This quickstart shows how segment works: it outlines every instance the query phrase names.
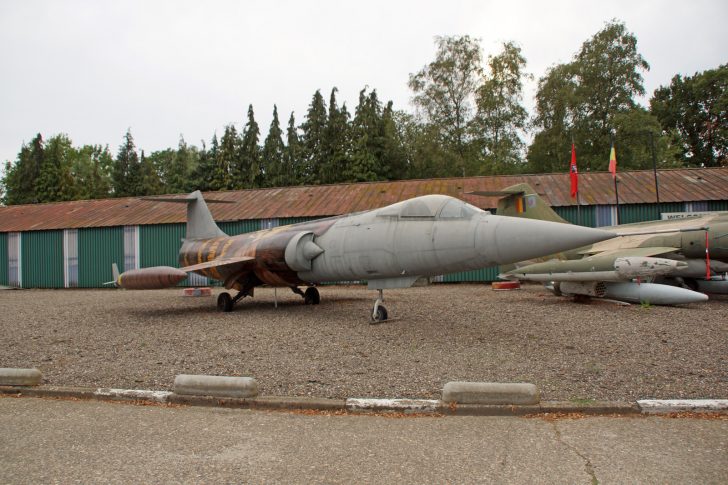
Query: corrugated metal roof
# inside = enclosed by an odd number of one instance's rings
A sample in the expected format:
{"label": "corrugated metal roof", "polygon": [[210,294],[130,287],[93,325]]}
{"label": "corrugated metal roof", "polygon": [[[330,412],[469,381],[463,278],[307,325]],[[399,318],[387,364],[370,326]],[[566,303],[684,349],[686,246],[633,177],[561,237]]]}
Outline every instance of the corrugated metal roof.
{"label": "corrugated metal roof", "polygon": [[[575,206],[575,200],[570,197],[569,173],[433,179],[261,189],[207,193],[206,196],[234,201],[234,204],[209,204],[214,216],[219,221],[275,218],[284,217],[314,217],[335,215],[376,208],[417,196],[429,194],[444,194],[457,197],[482,208],[493,208],[497,206],[497,198],[462,194],[471,191],[496,191],[518,183],[528,183],[553,206]],[[172,223],[185,222],[185,209],[182,205],[140,200],[136,198],[108,199],[0,207],[0,232]],[[728,168],[662,170],[658,172],[660,196],[661,202],[728,200]],[[655,203],[653,171],[619,172],[619,195],[621,204]],[[580,199],[583,205],[610,205],[615,203],[613,180],[609,172],[579,173]]]}

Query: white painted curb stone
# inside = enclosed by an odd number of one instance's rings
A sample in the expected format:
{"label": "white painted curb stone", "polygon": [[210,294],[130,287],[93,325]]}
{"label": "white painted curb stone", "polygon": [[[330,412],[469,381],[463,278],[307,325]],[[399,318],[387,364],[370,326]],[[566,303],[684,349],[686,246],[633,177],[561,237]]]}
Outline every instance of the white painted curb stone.
{"label": "white painted curb stone", "polygon": [[728,410],[728,399],[714,399],[692,400],[683,400],[676,399],[672,400],[638,400],[637,403],[643,412],[650,413],[660,413],[683,412],[696,411],[700,412],[713,411],[721,411]]}
{"label": "white painted curb stone", "polygon": [[346,401],[346,408],[349,410],[398,410],[412,412],[435,412],[440,404],[440,401],[436,400],[406,399],[384,399],[362,398],[348,398]]}
{"label": "white painted curb stone", "polygon": [[140,390],[105,388],[99,388],[94,393],[95,396],[104,397],[119,397],[146,400],[163,403],[167,401],[172,392],[168,391]]}

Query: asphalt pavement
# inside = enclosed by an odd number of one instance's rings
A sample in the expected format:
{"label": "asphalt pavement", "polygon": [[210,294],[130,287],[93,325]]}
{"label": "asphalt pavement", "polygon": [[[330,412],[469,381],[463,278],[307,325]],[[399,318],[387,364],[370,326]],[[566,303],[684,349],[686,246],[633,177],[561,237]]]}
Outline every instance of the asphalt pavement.
{"label": "asphalt pavement", "polygon": [[338,415],[177,406],[144,406],[107,402],[1,397],[0,408],[0,483],[365,483],[724,483],[728,462],[728,420],[654,417],[529,417],[402,417],[363,415]]}

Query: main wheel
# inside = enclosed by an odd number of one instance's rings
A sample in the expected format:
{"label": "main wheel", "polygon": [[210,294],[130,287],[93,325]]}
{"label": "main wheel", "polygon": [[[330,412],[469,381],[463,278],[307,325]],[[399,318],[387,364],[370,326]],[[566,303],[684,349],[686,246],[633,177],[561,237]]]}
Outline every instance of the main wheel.
{"label": "main wheel", "polygon": [[314,287],[310,287],[305,290],[304,296],[304,303],[307,305],[318,305],[320,302],[320,295],[318,290]]}
{"label": "main wheel", "polygon": [[387,320],[388,316],[388,313],[386,309],[383,305],[379,305],[376,310],[377,311],[373,313],[372,318],[371,324],[376,324]]}
{"label": "main wheel", "polygon": [[218,296],[217,303],[217,307],[219,311],[224,312],[228,312],[232,311],[234,305],[231,297],[229,293],[223,292]]}

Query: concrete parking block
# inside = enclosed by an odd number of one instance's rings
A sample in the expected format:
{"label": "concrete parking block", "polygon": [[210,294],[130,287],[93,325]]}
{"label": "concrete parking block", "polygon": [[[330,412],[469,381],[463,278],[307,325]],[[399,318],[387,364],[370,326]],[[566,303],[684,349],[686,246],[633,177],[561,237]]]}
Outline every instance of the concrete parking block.
{"label": "concrete parking block", "polygon": [[540,403],[540,393],[534,384],[526,383],[505,383],[483,382],[449,382],[443,388],[442,401],[448,403],[497,405],[531,405]]}
{"label": "concrete parking block", "polygon": [[184,395],[210,396],[223,397],[246,398],[254,397],[258,395],[258,386],[256,380],[250,377],[211,376],[205,375],[177,375],[174,382],[174,393]]}
{"label": "concrete parking block", "polygon": [[9,386],[38,386],[41,382],[42,374],[38,369],[32,368],[27,369],[17,368],[0,368],[0,385]]}

